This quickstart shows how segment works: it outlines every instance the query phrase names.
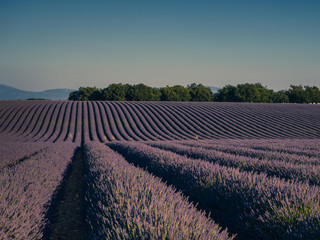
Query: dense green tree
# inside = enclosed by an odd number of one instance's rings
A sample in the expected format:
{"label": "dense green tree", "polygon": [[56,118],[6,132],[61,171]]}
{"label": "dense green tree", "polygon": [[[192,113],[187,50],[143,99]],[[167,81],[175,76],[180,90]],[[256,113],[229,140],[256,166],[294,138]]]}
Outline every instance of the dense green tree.
{"label": "dense green tree", "polygon": [[93,92],[99,91],[99,89],[95,87],[80,87],[79,89],[80,99],[81,101],[85,101],[92,100],[92,98],[90,98],[91,95],[95,93]]}
{"label": "dense green tree", "polygon": [[267,103],[268,102],[272,102],[272,99],[273,91],[268,89],[265,87],[260,83],[250,84],[251,83],[247,83],[243,84],[238,84],[235,93],[236,100],[240,102],[263,102]]}
{"label": "dense green tree", "polygon": [[176,92],[174,92],[171,88],[167,86],[168,87],[162,88],[160,89],[161,95],[161,101],[179,101],[177,100],[178,98]]}
{"label": "dense green tree", "polygon": [[216,101],[239,102],[288,103],[320,103],[320,91],[318,87],[312,86],[314,87],[298,85],[300,86],[290,85],[290,90],[275,92],[265,87],[260,83],[250,84],[252,83],[238,84],[237,86],[227,85],[220,89],[213,95],[210,88],[205,87],[201,84],[197,84],[193,83],[187,86],[187,88],[180,85],[176,85],[171,87],[167,86],[160,89],[154,88],[141,83],[136,85],[124,84],[118,83],[120,84],[110,84],[106,89],[101,89],[94,87],[80,87],[78,91],[74,91],[69,94],[69,100],[80,101],[96,100],[121,101],[204,101]]}
{"label": "dense green tree", "polygon": [[133,85],[130,95],[132,95],[132,100],[135,101],[160,101],[160,99],[161,93],[159,89],[150,87],[144,84],[140,83],[141,84]]}
{"label": "dense green tree", "polygon": [[219,89],[218,93],[215,94],[215,100],[217,101],[238,102],[265,102],[263,103],[273,102],[274,95],[274,91],[266,88],[260,83],[250,84],[252,83],[247,83],[243,84],[238,84],[237,86],[227,85],[221,89]]}
{"label": "dense green tree", "polygon": [[290,89],[286,91],[287,96],[288,95],[290,103],[319,103],[320,101],[320,91],[318,87],[314,86],[313,87],[307,86],[302,87],[302,85],[297,86],[295,85],[290,85]]}
{"label": "dense green tree", "polygon": [[285,91],[281,90],[283,91],[274,92],[272,96],[272,102],[275,103],[289,103],[289,98]]}
{"label": "dense green tree", "polygon": [[106,88],[103,91],[104,96],[105,100],[110,101],[125,101],[127,96],[128,86],[120,83],[118,84],[111,84]]}
{"label": "dense green tree", "polygon": [[189,91],[191,99],[189,100],[193,101],[197,101],[201,102],[204,101],[208,102],[213,101],[213,94],[210,88],[206,87],[201,84],[191,83],[193,84],[188,85],[187,87]]}
{"label": "dense green tree", "polygon": [[105,98],[102,90],[101,89],[97,89],[93,91],[88,98],[91,101],[100,101],[105,100]]}
{"label": "dense green tree", "polygon": [[238,102],[260,102],[260,93],[256,86],[253,84],[245,83],[247,84],[238,84],[235,92],[235,96]]}
{"label": "dense green tree", "polygon": [[320,92],[319,88],[315,86],[312,87],[308,86],[303,87],[305,88],[306,103],[320,103]]}
{"label": "dense green tree", "polygon": [[134,95],[134,89],[133,85],[127,84],[125,84],[126,88],[126,101],[133,101]]}
{"label": "dense green tree", "polygon": [[180,85],[176,85],[171,87],[168,86],[160,89],[161,93],[161,101],[188,101],[192,98],[191,97],[188,89]]}
{"label": "dense green tree", "polygon": [[214,99],[215,101],[224,102],[237,102],[238,100],[235,95],[235,93],[237,89],[235,86],[229,85],[227,85],[222,88],[218,90],[218,92],[214,94]]}
{"label": "dense green tree", "polygon": [[177,97],[177,101],[190,101],[191,97],[189,90],[189,89],[186,88],[180,85],[175,85],[170,88],[176,93]]}
{"label": "dense green tree", "polygon": [[290,89],[286,92],[289,98],[289,102],[292,103],[306,103],[306,97],[304,89],[302,86],[302,85],[297,86],[293,85],[290,85]]}
{"label": "dense green tree", "polygon": [[99,89],[95,87],[80,87],[78,91],[74,91],[69,94],[69,100],[80,101],[99,100],[103,100],[101,89]]}
{"label": "dense green tree", "polygon": [[69,97],[68,100],[76,101],[80,101],[80,92],[78,91],[74,91],[69,93]]}

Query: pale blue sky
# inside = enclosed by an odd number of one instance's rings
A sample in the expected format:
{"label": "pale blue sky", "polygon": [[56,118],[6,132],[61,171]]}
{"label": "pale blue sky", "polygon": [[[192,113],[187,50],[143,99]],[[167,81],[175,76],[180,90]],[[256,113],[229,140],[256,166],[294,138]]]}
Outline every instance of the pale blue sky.
{"label": "pale blue sky", "polygon": [[316,1],[205,1],[97,1],[39,1],[24,1],[6,0],[0,2],[0,83],[6,84],[23,89],[37,91],[52,88],[77,88],[81,86],[90,86],[105,87],[112,82],[118,82],[135,84],[141,82],[155,87],[178,84],[185,85],[194,82],[210,86],[222,87],[227,84],[235,84],[249,82],[259,82],[268,87],[276,90],[289,88],[290,84],[316,85],[320,88],[320,3]]}

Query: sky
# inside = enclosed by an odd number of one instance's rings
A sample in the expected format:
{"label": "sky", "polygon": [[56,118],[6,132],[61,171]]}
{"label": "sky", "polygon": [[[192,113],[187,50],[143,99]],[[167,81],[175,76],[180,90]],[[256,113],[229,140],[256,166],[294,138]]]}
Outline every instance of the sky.
{"label": "sky", "polygon": [[56,0],[48,1],[2,0],[0,4],[0,83],[25,90],[38,91],[55,88],[65,88],[76,89],[82,86],[94,86],[103,88],[112,83],[128,83],[133,84],[142,83],[155,87],[201,83],[207,86],[222,87],[228,84],[253,83],[259,82],[273,90],[288,89],[290,84],[301,85],[320,86],[320,1],[274,0],[233,0],[217,1],[213,0],[185,1],[169,0],[156,1],[124,0],[120,1],[98,0]]}

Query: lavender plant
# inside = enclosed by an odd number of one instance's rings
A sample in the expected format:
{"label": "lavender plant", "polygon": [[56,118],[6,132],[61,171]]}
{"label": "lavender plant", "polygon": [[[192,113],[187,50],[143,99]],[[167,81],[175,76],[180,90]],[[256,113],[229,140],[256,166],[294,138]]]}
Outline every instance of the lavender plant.
{"label": "lavender plant", "polygon": [[[320,165],[320,158],[315,156],[320,156],[320,151],[318,151],[318,155],[314,154],[315,151],[304,152],[296,153],[286,152],[282,151],[282,152],[270,150],[266,150],[254,149],[248,142],[248,145],[243,145],[245,144],[237,145],[238,141],[230,140],[222,140],[218,141],[182,141],[176,142],[183,145],[204,148],[210,150],[214,150],[238,156],[244,157],[257,158],[261,160],[278,161],[282,161],[295,164]],[[275,143],[282,144],[289,141],[285,140],[279,140]],[[304,142],[300,141],[300,145],[311,143],[308,141]],[[320,141],[316,140],[312,141],[320,145]],[[265,147],[271,144],[265,143]]]}
{"label": "lavender plant", "polygon": [[315,165],[295,164],[288,162],[274,160],[272,161],[260,159],[249,157],[239,156],[214,150],[208,150],[207,148],[187,146],[175,143],[169,142],[162,142],[160,143],[156,142],[150,144],[150,145],[174,152],[188,157],[197,159],[198,158],[214,163],[224,166],[239,168],[242,171],[250,171],[258,173],[265,173],[269,176],[274,176],[286,179],[297,180],[305,182],[305,181],[313,185],[320,185],[320,167]]}
{"label": "lavender plant", "polygon": [[[204,139],[261,139],[265,138],[272,139],[276,138],[283,139],[298,138],[311,139],[320,137],[319,113],[318,106],[298,105],[279,105],[235,103],[201,103],[139,102],[73,102],[51,101],[9,101],[0,103],[0,140],[5,136],[5,140],[12,137],[21,141],[64,141],[72,139],[74,142],[98,140],[102,142],[106,140],[181,140]],[[83,131],[89,128],[88,136]]]}
{"label": "lavender plant", "polygon": [[15,142],[2,142],[0,146],[0,171],[1,173],[1,169],[5,167],[14,165],[24,160],[29,158],[31,156],[37,154],[37,153],[46,149],[51,146],[49,143],[45,143],[39,142],[40,143],[26,142],[19,143]]}
{"label": "lavender plant", "polygon": [[62,180],[67,167],[71,162],[76,145],[69,143],[64,143],[60,144],[52,144],[52,146],[30,157],[24,161],[10,168],[3,169],[0,173],[0,239],[42,239],[44,229],[49,220],[46,217],[46,213],[53,197],[57,191]]}
{"label": "lavender plant", "polygon": [[118,142],[108,144],[112,148],[124,155],[128,161],[145,168],[150,172],[161,178],[181,190],[195,202],[199,202],[199,206],[203,209],[212,211],[213,218],[223,226],[227,226],[231,232],[239,233],[239,236],[245,239],[316,239],[320,237],[320,187],[310,186],[305,183],[290,182],[262,174],[254,174],[247,172],[242,172],[234,168],[224,167],[200,160],[194,160],[169,152],[148,146],[141,143]]}
{"label": "lavender plant", "polygon": [[161,180],[126,162],[124,158],[106,146],[95,142],[84,145],[85,165],[87,171],[85,179],[88,220],[90,227],[90,234],[89,239],[231,239],[234,237],[228,237],[227,231],[221,231],[220,227],[189,203],[185,197],[178,193],[171,187],[166,186]]}

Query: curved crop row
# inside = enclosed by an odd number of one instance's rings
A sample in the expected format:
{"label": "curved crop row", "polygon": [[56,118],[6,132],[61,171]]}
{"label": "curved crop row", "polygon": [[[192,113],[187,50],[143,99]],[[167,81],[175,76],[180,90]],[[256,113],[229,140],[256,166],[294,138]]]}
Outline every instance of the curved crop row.
{"label": "curved crop row", "polygon": [[125,142],[107,144],[113,149],[125,156],[126,160],[146,169],[181,190],[194,201],[198,202],[201,209],[212,211],[213,218],[220,224],[227,227],[231,232],[238,233],[240,238],[247,239],[314,239],[319,238],[320,214],[320,188],[303,183],[289,182],[275,178],[268,177],[264,174],[254,174],[247,172],[241,172],[237,169],[224,167],[200,160],[194,160],[169,152],[148,146],[142,143]]}
{"label": "curved crop row", "polygon": [[42,239],[44,235],[44,229],[48,221],[46,214],[49,206],[54,196],[60,185],[67,167],[71,162],[76,145],[72,143],[65,143],[61,144],[55,144],[48,148],[28,158],[22,162],[9,168],[4,168],[0,173],[0,233],[1,239]]}
{"label": "curved crop row", "polygon": [[[278,140],[272,144],[265,142],[264,145],[264,149],[260,149],[254,146],[252,141],[251,141],[245,145],[243,140],[240,145],[238,141],[230,140],[210,141],[211,140],[203,141],[194,141],[184,141],[178,142],[183,145],[204,148],[209,150],[213,150],[238,156],[245,157],[257,158],[263,160],[273,161],[273,160],[286,162],[296,164],[316,165],[320,165],[320,149],[313,149],[305,150],[301,149],[302,145],[306,145],[307,148],[311,144],[317,144],[317,148],[319,146],[320,142],[319,140],[306,141],[298,141],[299,146],[295,146],[295,151],[286,151],[285,146],[280,147],[282,151],[271,150],[273,149],[272,145],[281,145],[285,142],[287,145],[289,140]],[[300,152],[296,149],[300,147]],[[262,147],[261,142],[260,145]]]}
{"label": "curved crop row", "polygon": [[214,139],[287,138],[320,138],[320,124],[318,120],[320,116],[320,111],[316,111],[319,106],[284,104],[258,104],[236,103],[222,103],[150,102],[78,102],[56,101],[7,101],[0,103],[1,108],[0,123],[0,140],[9,138],[18,141],[42,141],[57,142],[64,141],[83,142],[94,141],[107,142],[115,140],[137,141]]}
{"label": "curved crop row", "polygon": [[220,232],[221,228],[201,213],[180,194],[176,192],[172,187],[169,187],[159,179],[154,177],[141,169],[137,168],[125,161],[123,157],[101,143],[93,142],[84,146],[84,154],[87,172],[85,177],[87,209],[87,221],[90,225],[89,239],[205,239],[230,239],[226,231]]}
{"label": "curved crop row", "polygon": [[27,159],[33,155],[37,154],[51,146],[51,144],[49,143],[34,143],[30,142],[26,143],[22,142],[21,144],[20,142],[18,147],[16,143],[10,142],[2,142],[0,146],[0,171],[2,170],[1,169],[8,166],[12,166],[18,163]]}
{"label": "curved crop row", "polygon": [[258,173],[265,173],[269,176],[273,176],[286,179],[296,180],[304,182],[307,182],[312,185],[320,185],[320,166],[308,165],[302,163],[298,164],[289,163],[287,162],[274,160],[272,161],[248,157],[239,156],[214,150],[209,150],[200,146],[195,147],[183,145],[171,142],[156,142],[149,145],[171,151],[178,154],[186,156],[190,158],[196,159],[200,159],[217,164],[224,166],[237,168],[241,171],[253,172]]}

